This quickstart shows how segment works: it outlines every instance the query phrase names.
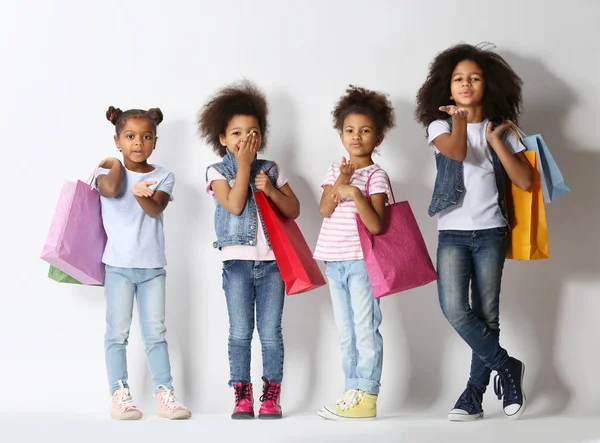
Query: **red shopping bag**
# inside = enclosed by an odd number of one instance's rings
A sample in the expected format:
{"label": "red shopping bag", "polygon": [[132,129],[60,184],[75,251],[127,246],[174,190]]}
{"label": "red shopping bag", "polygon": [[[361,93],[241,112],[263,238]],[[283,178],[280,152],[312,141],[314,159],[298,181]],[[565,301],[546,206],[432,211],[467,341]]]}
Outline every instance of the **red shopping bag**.
{"label": "red shopping bag", "polygon": [[316,262],[308,245],[295,221],[284,216],[281,213],[271,200],[266,197],[262,191],[253,193],[261,216],[266,229],[286,290],[287,295],[300,294],[324,286],[326,282]]}

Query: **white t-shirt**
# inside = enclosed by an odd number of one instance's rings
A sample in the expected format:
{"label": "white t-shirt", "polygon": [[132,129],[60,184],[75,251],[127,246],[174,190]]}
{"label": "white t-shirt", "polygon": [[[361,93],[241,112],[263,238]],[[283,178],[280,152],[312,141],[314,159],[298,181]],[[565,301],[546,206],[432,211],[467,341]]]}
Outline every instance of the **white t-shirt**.
{"label": "white t-shirt", "polygon": [[[222,261],[235,260],[270,261],[275,260],[274,252],[269,247],[263,229],[262,223],[259,216],[257,219],[257,234],[256,245],[235,245],[225,246],[221,248],[221,255]],[[215,168],[212,167],[207,170],[207,181],[206,192],[210,195],[214,195],[212,188],[212,182],[216,180],[226,180],[226,177],[219,173]],[[276,184],[276,188],[279,189],[289,182],[282,172],[280,167],[278,167],[278,175]]]}
{"label": "white t-shirt", "polygon": [[[463,170],[465,190],[463,197],[458,204],[440,212],[438,216],[438,230],[477,230],[488,229],[505,226],[506,224],[498,204],[498,192],[495,178],[491,148],[486,139],[486,130],[489,120],[485,119],[482,123],[467,123],[467,155],[463,163]],[[435,139],[442,134],[451,133],[449,121],[443,120],[436,120],[429,125],[428,132],[429,145],[436,153],[440,152],[434,144]],[[509,128],[503,133],[503,141],[509,151],[514,154],[525,150],[524,146],[519,143],[513,131]]]}
{"label": "white t-shirt", "polygon": [[[147,215],[131,192],[133,185],[141,181],[156,181],[157,183],[149,187],[153,191],[162,191],[168,194],[173,201],[174,174],[159,166],[151,165],[156,169],[147,173],[139,173],[128,170],[123,164],[123,170],[121,182],[121,189],[115,198],[109,198],[101,197],[102,218],[107,237],[107,242],[102,260],[107,265],[124,268],[160,268],[166,266],[165,245],[163,227],[163,213],[154,218]],[[99,168],[96,176],[109,174],[109,169]]]}
{"label": "white t-shirt", "polygon": [[[318,260],[329,261],[339,261],[358,260],[364,258],[358,233],[356,216],[358,212],[355,202],[351,199],[344,199],[336,207],[330,217],[324,218],[313,257]],[[386,193],[386,199],[389,203],[392,199],[387,173],[376,164],[356,170],[350,180],[350,185],[355,186],[366,196],[366,186],[369,176],[373,174],[369,187],[370,195]],[[332,163],[321,186],[321,192],[328,185],[334,185],[340,173],[340,163]]]}

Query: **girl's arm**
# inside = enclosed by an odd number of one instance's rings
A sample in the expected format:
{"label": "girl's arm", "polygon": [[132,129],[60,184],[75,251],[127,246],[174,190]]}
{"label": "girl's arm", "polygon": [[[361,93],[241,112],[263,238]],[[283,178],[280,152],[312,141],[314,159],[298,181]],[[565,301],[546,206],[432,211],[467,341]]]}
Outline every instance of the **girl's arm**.
{"label": "girl's arm", "polygon": [[211,182],[211,187],[217,200],[222,207],[232,214],[236,215],[240,215],[244,210],[246,203],[249,184],[250,172],[250,166],[238,164],[238,169],[234,186],[230,187],[227,180],[215,180]]}
{"label": "girl's arm", "polygon": [[[258,189],[265,193],[266,196],[271,199],[284,216],[288,218],[295,219],[299,216],[300,210],[299,202],[292,189],[287,183],[278,189],[273,186],[265,173],[261,171],[255,182]],[[264,181],[262,175],[266,179]],[[264,190],[260,188],[264,186]]]}
{"label": "girl's arm", "polygon": [[107,158],[100,163],[99,167],[110,170],[108,174],[99,175],[96,179],[96,182],[99,193],[106,198],[114,198],[118,193],[121,187],[122,169],[122,164],[117,158]]}
{"label": "girl's arm", "polygon": [[492,123],[490,122],[486,131],[486,137],[491,147],[495,151],[504,167],[511,182],[524,191],[530,191],[533,183],[533,178],[534,172],[533,168],[522,151],[514,155],[506,146],[502,140],[501,137],[505,130],[511,126],[508,124],[502,124],[492,131]]}
{"label": "girl's arm", "polygon": [[357,187],[349,185],[340,185],[335,195],[336,204],[344,198],[350,198],[354,201],[361,219],[371,234],[376,235],[380,233],[382,229],[385,206],[385,193],[372,194],[370,203],[367,199]]}
{"label": "girl's arm", "polygon": [[148,216],[154,218],[160,215],[166,208],[170,200],[169,194],[163,191],[158,191],[154,192],[148,188],[150,186],[156,184],[156,181],[142,181],[133,186],[131,191],[132,193],[143,210]]}
{"label": "girl's arm", "polygon": [[254,133],[243,141],[234,153],[238,166],[235,183],[231,188],[226,180],[215,180],[211,183],[211,187],[219,204],[229,212],[235,215],[240,215],[244,210],[246,203],[249,184],[251,166],[252,162],[256,155],[258,148],[258,140]]}
{"label": "girl's arm", "polygon": [[433,142],[437,149],[446,157],[460,162],[464,161],[467,155],[467,119],[468,111],[452,106],[446,106],[439,109],[452,116],[452,132],[442,134],[435,138]]}
{"label": "girl's arm", "polygon": [[355,167],[350,163],[345,161],[347,160],[343,156],[340,168],[340,173],[334,184],[335,185],[326,185],[323,191],[320,203],[320,215],[324,218],[330,217],[339,203],[335,200],[335,195],[341,185],[348,185],[355,170]]}

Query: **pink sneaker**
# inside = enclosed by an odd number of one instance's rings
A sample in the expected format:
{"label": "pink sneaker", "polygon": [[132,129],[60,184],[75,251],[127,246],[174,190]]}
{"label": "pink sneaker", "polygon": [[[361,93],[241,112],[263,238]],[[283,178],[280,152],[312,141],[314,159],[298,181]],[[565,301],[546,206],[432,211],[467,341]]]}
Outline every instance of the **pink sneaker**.
{"label": "pink sneaker", "polygon": [[235,405],[234,410],[231,416],[232,419],[250,419],[254,418],[252,382],[241,382],[233,385],[235,396]]}
{"label": "pink sneaker", "polygon": [[263,383],[263,394],[260,399],[262,403],[259,412],[258,419],[278,419],[282,418],[282,413],[280,404],[281,384],[270,382],[264,377],[262,377]]}
{"label": "pink sneaker", "polygon": [[154,395],[158,402],[158,413],[159,417],[171,419],[189,419],[192,415],[190,411],[176,399],[173,389],[169,389],[162,385],[158,385],[158,392]]}
{"label": "pink sneaker", "polygon": [[137,420],[142,418],[142,414],[134,402],[129,389],[125,387],[121,380],[119,380],[119,384],[120,388],[114,391],[112,395],[112,402],[111,417],[120,420]]}

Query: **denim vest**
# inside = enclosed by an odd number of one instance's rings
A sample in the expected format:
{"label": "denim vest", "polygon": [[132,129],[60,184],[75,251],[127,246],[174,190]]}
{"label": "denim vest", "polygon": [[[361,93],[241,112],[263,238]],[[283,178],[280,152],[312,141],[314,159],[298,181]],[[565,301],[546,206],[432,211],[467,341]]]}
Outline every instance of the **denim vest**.
{"label": "denim vest", "polygon": [[[213,247],[220,249],[224,246],[237,245],[246,245],[255,246],[257,237],[257,221],[260,216],[254,196],[254,192],[258,190],[255,185],[254,180],[261,170],[266,171],[275,162],[264,160],[255,159],[251,166],[248,194],[245,206],[240,215],[232,214],[220,205],[213,195],[216,207],[214,219],[214,223],[217,240],[213,243]],[[234,187],[238,166],[236,160],[228,151],[221,162],[208,166],[215,169],[226,178],[230,187]],[[278,168],[275,164],[267,174],[275,186],[278,174]],[[264,224],[261,219],[262,228],[270,248],[270,242]]]}
{"label": "denim vest", "polygon": [[[465,191],[463,172],[463,163],[449,158],[440,153],[436,153],[436,161],[437,173],[431,202],[428,211],[429,215],[433,216],[442,211],[458,204],[463,196]],[[498,191],[498,203],[501,213],[509,227],[506,199],[506,172],[498,156],[493,149],[490,148],[491,152],[496,184]]]}

